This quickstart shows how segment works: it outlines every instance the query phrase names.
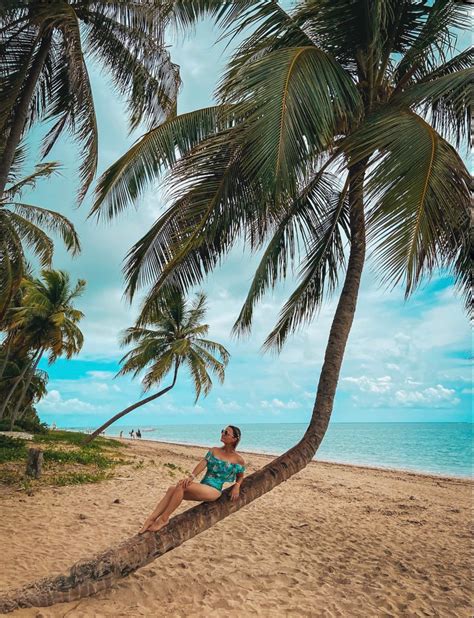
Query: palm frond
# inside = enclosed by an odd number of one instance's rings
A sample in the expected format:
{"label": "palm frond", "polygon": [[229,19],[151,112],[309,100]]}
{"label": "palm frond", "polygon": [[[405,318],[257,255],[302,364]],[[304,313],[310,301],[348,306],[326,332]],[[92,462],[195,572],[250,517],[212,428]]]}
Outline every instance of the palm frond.
{"label": "palm frond", "polygon": [[331,57],[315,46],[306,46],[273,51],[254,61],[246,63],[241,71],[230,74],[221,84],[220,93],[223,102],[232,104],[235,115],[246,120],[238,140],[246,147],[247,157],[241,162],[245,173],[252,178],[257,178],[272,195],[285,194],[295,195],[298,181],[306,172],[308,161],[332,146],[336,136],[358,120],[362,110],[362,102],[358,91],[350,76]]}
{"label": "palm frond", "polygon": [[367,216],[367,236],[369,241],[375,244],[373,251],[375,262],[382,275],[382,282],[394,287],[404,279],[406,298],[415,289],[424,275],[429,275],[461,249],[460,240],[460,230],[467,229],[469,220],[469,175],[457,152],[428,124],[420,117],[409,111],[380,114],[368,119],[364,126],[347,141],[345,149],[352,162],[376,153],[371,162],[365,190],[368,209]]}
{"label": "palm frond", "polygon": [[129,151],[104,172],[98,182],[95,193],[96,199],[89,216],[105,217],[109,219],[118,215],[128,206],[136,202],[148,184],[154,181],[161,171],[173,165],[177,159],[187,153],[204,139],[222,128],[225,122],[221,106],[214,106],[184,114],[167,120],[162,124],[143,135],[132,147]]}
{"label": "palm frond", "polygon": [[470,26],[469,16],[462,4],[452,0],[435,0],[431,6],[427,4],[419,8],[421,15],[421,23],[415,30],[416,36],[411,45],[401,58],[394,70],[394,80],[399,90],[412,81],[422,80],[427,74],[433,72],[442,63],[446,63],[450,56],[455,50],[455,44],[456,38],[455,29],[467,30]]}
{"label": "palm frond", "polygon": [[[251,330],[254,307],[269,287],[273,288],[278,280],[286,278],[288,267],[301,259],[301,251],[305,252],[315,236],[321,233],[321,218],[326,216],[327,207],[337,190],[337,179],[325,171],[328,164],[335,160],[331,157],[324,166],[316,172],[311,180],[301,191],[297,198],[285,208],[257,268],[246,299],[233,329],[234,334],[242,334]],[[303,247],[302,251],[298,248],[301,241]]]}
{"label": "palm frond", "polygon": [[38,227],[23,217],[13,212],[8,212],[7,215],[11,226],[20,239],[33,251],[40,261],[42,267],[50,267],[53,256],[54,246],[52,240]]}
{"label": "palm frond", "polygon": [[163,17],[155,7],[155,16],[148,12],[150,19],[144,32],[129,23],[123,24],[107,16],[103,8],[96,6],[95,10],[89,12],[87,22],[87,53],[96,57],[107,69],[113,80],[117,92],[127,100],[131,130],[138,127],[143,120],[148,129],[160,123],[175,112],[177,95],[181,83],[178,66],[173,63],[163,41],[164,28]]}
{"label": "palm frond", "polygon": [[281,311],[277,324],[264,342],[264,349],[275,348],[280,351],[286,339],[290,333],[295,331],[302,323],[310,321],[321,307],[325,293],[329,296],[336,289],[339,279],[340,272],[345,262],[343,247],[344,236],[349,237],[349,207],[347,197],[349,182],[349,175],[342,190],[331,199],[325,213],[320,215],[320,226],[313,238],[307,255],[302,265],[300,277],[301,281]]}
{"label": "palm frond", "polygon": [[45,163],[37,164],[33,172],[27,176],[16,182],[8,187],[5,192],[7,199],[13,200],[18,195],[26,188],[31,189],[35,188],[37,181],[43,178],[48,178],[53,175],[58,173],[61,166],[61,164],[57,162],[47,162]]}
{"label": "palm frond", "polygon": [[[448,71],[443,75],[430,80],[424,80],[408,87],[402,92],[392,98],[391,103],[395,105],[399,104],[411,107],[428,120],[433,128],[448,138],[454,137],[458,146],[462,140],[467,138],[470,134],[472,93],[474,70],[471,67],[456,71]],[[474,51],[472,55],[474,59]]]}

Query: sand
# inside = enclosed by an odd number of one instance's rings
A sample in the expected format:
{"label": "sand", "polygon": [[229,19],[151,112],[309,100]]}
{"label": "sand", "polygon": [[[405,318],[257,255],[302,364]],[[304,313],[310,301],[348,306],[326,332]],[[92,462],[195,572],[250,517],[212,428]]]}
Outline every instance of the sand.
{"label": "sand", "polygon": [[[471,617],[472,611],[471,501],[473,485],[472,481],[337,464],[314,462],[293,478],[228,518],[98,595],[49,608],[17,610],[12,616],[44,617],[121,616],[211,617],[280,616],[298,617],[441,616]],[[153,442],[127,441],[139,459],[136,465],[120,467],[114,479],[98,484],[42,489],[31,496],[5,489],[0,494],[0,535],[3,567],[0,571],[0,591],[19,586],[34,579],[64,572],[73,564],[134,534],[163,491],[184,475],[163,465],[170,462],[190,471],[205,452],[203,448]],[[249,473],[272,459],[267,455],[245,454]],[[195,504],[184,501],[178,512]]]}

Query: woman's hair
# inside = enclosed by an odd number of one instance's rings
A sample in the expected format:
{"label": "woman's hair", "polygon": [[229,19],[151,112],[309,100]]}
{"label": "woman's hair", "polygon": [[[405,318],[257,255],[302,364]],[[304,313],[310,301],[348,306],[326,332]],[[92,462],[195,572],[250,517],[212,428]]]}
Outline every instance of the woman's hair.
{"label": "woman's hair", "polygon": [[235,450],[241,438],[241,432],[240,428],[236,427],[237,426],[228,425],[232,430],[234,436],[237,440],[238,441],[234,444],[234,448]]}

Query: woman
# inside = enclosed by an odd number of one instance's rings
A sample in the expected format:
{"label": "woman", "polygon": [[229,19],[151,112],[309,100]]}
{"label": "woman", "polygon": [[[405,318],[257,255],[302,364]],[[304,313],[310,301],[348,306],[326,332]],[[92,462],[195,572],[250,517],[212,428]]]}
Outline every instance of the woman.
{"label": "woman", "polygon": [[[212,447],[197,465],[190,476],[180,481],[174,486],[170,486],[164,496],[147,519],[139,532],[140,535],[147,531],[156,531],[167,525],[170,515],[180,504],[184,500],[202,501],[206,502],[218,499],[222,493],[223,483],[236,481],[231,490],[231,499],[236,500],[239,496],[245,468],[245,463],[242,457],[235,451],[241,437],[241,430],[237,427],[230,425],[221,431],[221,437],[222,447]],[[206,474],[200,483],[194,482],[195,478],[207,467]]]}

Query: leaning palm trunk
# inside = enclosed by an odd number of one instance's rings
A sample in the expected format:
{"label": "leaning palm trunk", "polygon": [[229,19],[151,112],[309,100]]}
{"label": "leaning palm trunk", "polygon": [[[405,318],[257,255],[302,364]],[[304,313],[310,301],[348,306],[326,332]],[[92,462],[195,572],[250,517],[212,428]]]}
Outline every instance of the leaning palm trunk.
{"label": "leaning palm trunk", "polygon": [[5,188],[12,163],[26,123],[29,109],[39,77],[42,71],[51,46],[51,34],[45,34],[32,65],[30,72],[25,82],[22,93],[18,102],[15,107],[14,115],[12,121],[3,151],[0,158],[0,197],[3,193]]}
{"label": "leaning palm trunk", "polygon": [[171,384],[157,393],[146,398],[128,407],[117,414],[110,419],[91,434],[87,438],[84,443],[88,444],[112,424],[130,412],[156,399],[165,394],[175,386],[177,377],[178,367],[177,365],[175,368],[173,380]]}
{"label": "leaning palm trunk", "polygon": [[4,415],[8,405],[16,389],[24,378],[25,375],[34,362],[35,362],[36,354],[29,362],[25,364],[25,366],[17,378],[13,383],[4,400],[0,406],[0,421]]}
{"label": "leaning palm trunk", "polygon": [[10,431],[12,431],[15,422],[20,415],[19,413],[32,379],[36,371],[38,365],[41,359],[43,353],[43,349],[41,348],[38,353],[36,358],[30,369],[26,378],[20,395],[13,411],[11,415]]}
{"label": "leaning palm trunk", "polygon": [[8,336],[8,340],[5,351],[5,355],[2,364],[0,368],[0,382],[2,381],[5,370],[8,364],[11,348],[11,344],[12,338]]}
{"label": "leaning palm trunk", "polygon": [[133,537],[116,547],[108,550],[87,561],[74,565],[68,575],[43,579],[0,598],[0,612],[10,612],[20,607],[35,606],[47,606],[61,602],[66,602],[90,595],[110,587],[114,580],[125,576],[185,542],[265,494],[303,469],[313,458],[324,436],[328,426],[345,349],[354,317],[365,256],[365,228],[362,187],[364,164],[349,170],[350,182],[349,196],[350,209],[351,248],[345,280],[332,324],[310,424],[302,440],[288,451],[261,469],[245,478],[239,500],[235,502],[229,501],[229,489],[225,490],[220,498],[214,502],[202,503],[172,518],[167,526],[158,532]]}

